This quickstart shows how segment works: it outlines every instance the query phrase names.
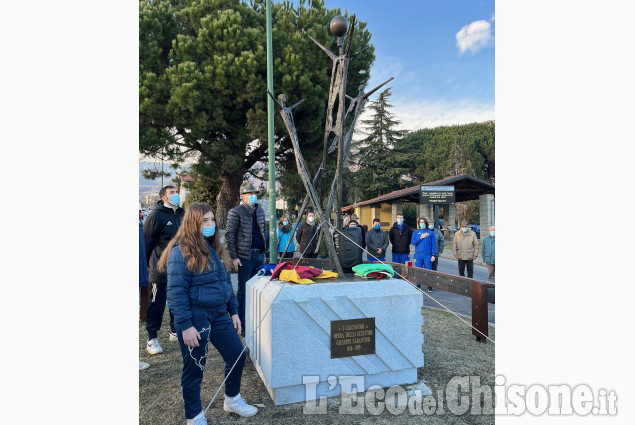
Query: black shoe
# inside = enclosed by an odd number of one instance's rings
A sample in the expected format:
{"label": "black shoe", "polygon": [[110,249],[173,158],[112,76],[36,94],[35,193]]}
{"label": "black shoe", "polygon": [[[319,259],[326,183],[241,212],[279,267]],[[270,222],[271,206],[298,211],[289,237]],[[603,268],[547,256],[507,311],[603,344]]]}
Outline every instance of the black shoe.
{"label": "black shoe", "polygon": [[433,292],[433,289],[430,287],[428,287],[428,292]]}

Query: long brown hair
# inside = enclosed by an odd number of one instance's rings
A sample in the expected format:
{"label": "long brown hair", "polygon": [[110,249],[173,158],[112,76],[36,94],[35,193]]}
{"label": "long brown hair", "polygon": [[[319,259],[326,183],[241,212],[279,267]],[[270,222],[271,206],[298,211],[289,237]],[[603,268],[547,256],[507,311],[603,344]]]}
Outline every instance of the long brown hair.
{"label": "long brown hair", "polygon": [[[203,216],[209,212],[214,212],[210,204],[197,202],[190,205],[185,212],[182,223],[173,239],[168,244],[162,253],[158,265],[158,270],[166,273],[168,260],[170,254],[175,244],[177,243],[187,263],[187,267],[189,271],[201,273],[210,269],[210,252],[207,244],[202,234],[203,222]],[[228,270],[232,266],[227,252],[221,243],[219,234],[216,231],[212,238],[212,246]]]}

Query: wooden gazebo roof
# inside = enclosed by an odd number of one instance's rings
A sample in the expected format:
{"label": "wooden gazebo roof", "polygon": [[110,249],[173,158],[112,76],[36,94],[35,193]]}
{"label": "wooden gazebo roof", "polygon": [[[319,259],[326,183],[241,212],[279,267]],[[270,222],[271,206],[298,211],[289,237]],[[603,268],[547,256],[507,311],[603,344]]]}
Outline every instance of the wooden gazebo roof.
{"label": "wooden gazebo roof", "polygon": [[[455,176],[422,184],[422,185],[433,186],[455,186],[455,202],[461,202],[478,199],[480,195],[487,194],[494,194],[495,190],[494,184],[488,182],[466,174],[462,174]],[[409,188],[397,190],[384,195],[341,208],[343,212],[359,206],[384,203],[390,203],[395,200],[414,202],[419,203],[419,190],[421,185],[417,185]]]}

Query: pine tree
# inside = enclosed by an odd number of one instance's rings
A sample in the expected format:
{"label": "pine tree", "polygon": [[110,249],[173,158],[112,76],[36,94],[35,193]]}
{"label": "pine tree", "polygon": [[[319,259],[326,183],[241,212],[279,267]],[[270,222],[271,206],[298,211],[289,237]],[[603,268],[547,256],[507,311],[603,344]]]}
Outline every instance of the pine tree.
{"label": "pine tree", "polygon": [[[164,156],[166,162],[174,163],[195,162],[190,169],[191,175],[200,174],[202,181],[198,186],[202,200],[212,196],[201,184],[209,186],[215,193],[216,221],[219,228],[224,228],[228,210],[235,205],[239,197],[239,188],[246,175],[261,163],[268,165],[265,0],[142,0],[139,5],[139,152],[150,157]],[[329,33],[329,23],[341,10],[325,8],[324,0],[299,0],[294,4],[287,2],[272,2],[274,69],[274,94],[284,93],[292,104],[305,98],[303,105],[293,112],[301,148],[306,158],[320,158],[332,61],[306,35],[311,35],[333,51],[337,51],[336,39]],[[356,94],[358,85],[367,83],[374,54],[366,24],[360,21],[353,40],[349,66],[348,95]],[[276,139],[276,160],[283,185],[297,176],[291,142],[277,110],[274,119]]]}
{"label": "pine tree", "polygon": [[376,197],[400,188],[401,184],[401,175],[404,170],[397,165],[392,150],[408,132],[395,129],[401,122],[395,118],[395,114],[389,110],[393,107],[389,102],[392,95],[390,87],[381,92],[377,100],[371,101],[368,107],[372,113],[371,118],[360,122],[365,126],[365,138],[355,143],[353,159],[357,170],[353,175],[355,185],[362,188],[366,199]]}

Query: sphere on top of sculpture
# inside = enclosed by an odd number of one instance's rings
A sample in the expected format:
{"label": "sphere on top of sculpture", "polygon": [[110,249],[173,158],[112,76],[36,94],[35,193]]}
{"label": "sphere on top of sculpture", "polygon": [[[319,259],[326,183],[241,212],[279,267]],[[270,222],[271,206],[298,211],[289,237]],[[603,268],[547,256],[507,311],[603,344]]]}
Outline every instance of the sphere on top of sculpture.
{"label": "sphere on top of sculpture", "polygon": [[348,23],[346,19],[343,16],[339,15],[333,18],[330,23],[330,30],[333,35],[337,37],[341,37],[345,35],[347,31]]}

